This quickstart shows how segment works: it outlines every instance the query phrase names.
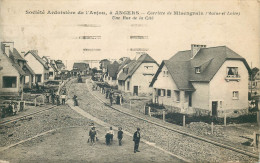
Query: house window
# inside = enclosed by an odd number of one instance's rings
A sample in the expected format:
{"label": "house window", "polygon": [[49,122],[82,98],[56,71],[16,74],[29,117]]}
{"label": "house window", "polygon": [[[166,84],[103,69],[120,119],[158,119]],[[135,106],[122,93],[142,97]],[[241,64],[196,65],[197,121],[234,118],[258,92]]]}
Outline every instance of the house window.
{"label": "house window", "polygon": [[131,89],[130,88],[130,83],[131,82],[127,81],[127,90]]}
{"label": "house window", "polygon": [[158,96],[161,96],[161,89],[158,89],[157,92]]}
{"label": "house window", "polygon": [[171,90],[167,90],[167,97],[171,97]]}
{"label": "house window", "polygon": [[3,88],[16,88],[17,87],[17,83],[16,85],[17,81],[17,77],[5,77],[4,75],[3,80]]}
{"label": "house window", "polygon": [[198,74],[202,71],[201,70],[200,67],[195,67],[195,73]]}
{"label": "house window", "polygon": [[161,96],[165,96],[166,95],[166,91],[167,90],[163,89],[162,90]]}
{"label": "house window", "polygon": [[238,67],[228,67],[227,70],[227,75],[231,77],[238,77]]}
{"label": "house window", "polygon": [[52,77],[53,76],[53,72],[49,72],[49,76]]}
{"label": "house window", "polygon": [[232,93],[233,99],[239,99],[239,92],[237,91],[233,91],[233,95]]}
{"label": "house window", "polygon": [[175,91],[176,101],[179,102],[180,100],[180,91]]}

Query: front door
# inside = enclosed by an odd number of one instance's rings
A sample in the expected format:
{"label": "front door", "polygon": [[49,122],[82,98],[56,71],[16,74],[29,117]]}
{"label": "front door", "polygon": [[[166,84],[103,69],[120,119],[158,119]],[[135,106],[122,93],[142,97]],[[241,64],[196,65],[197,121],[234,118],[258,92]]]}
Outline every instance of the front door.
{"label": "front door", "polygon": [[212,116],[217,116],[217,101],[212,101]]}
{"label": "front door", "polygon": [[134,86],[134,95],[137,95],[138,97],[138,86]]}

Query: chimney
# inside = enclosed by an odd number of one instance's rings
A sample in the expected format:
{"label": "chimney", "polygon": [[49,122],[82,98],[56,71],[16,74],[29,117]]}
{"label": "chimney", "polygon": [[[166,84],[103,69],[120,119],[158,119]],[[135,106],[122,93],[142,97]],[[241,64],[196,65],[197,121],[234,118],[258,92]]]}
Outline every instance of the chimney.
{"label": "chimney", "polygon": [[6,45],[4,45],[4,52],[9,58],[10,56],[10,46]]}
{"label": "chimney", "polygon": [[191,59],[195,57],[195,56],[199,51],[201,48],[206,48],[206,45],[203,45],[191,44]]}
{"label": "chimney", "polygon": [[1,47],[5,54],[9,57],[10,57],[10,50],[13,54],[14,42],[1,42]]}

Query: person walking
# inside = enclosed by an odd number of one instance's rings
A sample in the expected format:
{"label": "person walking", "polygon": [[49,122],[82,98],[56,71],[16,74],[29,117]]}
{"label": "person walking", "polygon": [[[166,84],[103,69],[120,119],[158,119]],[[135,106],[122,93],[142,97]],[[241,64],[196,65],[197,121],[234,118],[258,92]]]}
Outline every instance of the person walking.
{"label": "person walking", "polygon": [[92,127],[90,131],[89,132],[89,137],[92,144],[93,146],[95,144],[95,140],[96,134],[95,127]]}
{"label": "person walking", "polygon": [[141,139],[140,132],[140,128],[137,128],[137,130],[134,134],[133,136],[134,146],[134,153],[139,152],[141,152],[137,149],[139,148],[140,137]]}
{"label": "person walking", "polygon": [[66,95],[64,92],[61,96],[62,104],[63,105],[65,105]]}
{"label": "person walking", "polygon": [[105,136],[106,141],[106,145],[110,145],[110,140],[111,140],[109,131],[108,130]]}
{"label": "person walking", "polygon": [[55,95],[53,91],[51,94],[51,97],[52,105],[54,105],[55,99]]}
{"label": "person walking", "polygon": [[110,92],[109,96],[110,102],[111,107],[112,106],[113,100],[113,96],[112,92]]}
{"label": "person walking", "polygon": [[78,106],[77,96],[75,94],[73,97],[74,102],[74,106]]}
{"label": "person walking", "polygon": [[49,91],[47,89],[46,94],[47,103],[49,103],[49,99],[50,95]]}
{"label": "person walking", "polygon": [[113,141],[114,132],[112,128],[112,127],[110,127],[109,133],[110,135],[110,139],[112,143]]}
{"label": "person walking", "polygon": [[119,146],[123,145],[122,144],[123,132],[121,127],[119,127],[119,130],[117,135],[119,143]]}
{"label": "person walking", "polygon": [[56,94],[56,105],[59,106],[60,104],[60,97],[58,91]]}

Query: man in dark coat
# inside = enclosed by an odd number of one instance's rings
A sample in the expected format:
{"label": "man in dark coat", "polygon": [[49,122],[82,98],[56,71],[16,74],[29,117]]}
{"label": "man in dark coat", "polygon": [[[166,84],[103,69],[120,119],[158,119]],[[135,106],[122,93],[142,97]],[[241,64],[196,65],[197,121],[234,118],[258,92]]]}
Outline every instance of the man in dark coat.
{"label": "man in dark coat", "polygon": [[134,153],[139,152],[141,151],[138,150],[140,139],[140,128],[137,128],[137,130],[134,134],[133,136],[134,146]]}

